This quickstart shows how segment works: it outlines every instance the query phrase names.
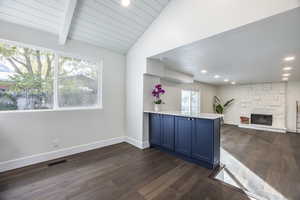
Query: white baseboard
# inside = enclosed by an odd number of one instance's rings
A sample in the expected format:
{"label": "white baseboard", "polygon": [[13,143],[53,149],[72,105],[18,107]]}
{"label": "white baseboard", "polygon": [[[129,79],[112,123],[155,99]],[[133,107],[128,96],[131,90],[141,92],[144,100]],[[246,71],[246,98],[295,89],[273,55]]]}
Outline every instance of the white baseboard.
{"label": "white baseboard", "polygon": [[[55,151],[38,154],[13,160],[6,161],[2,162],[0,162],[0,172],[2,172],[27,166],[59,158],[91,150],[111,145],[121,143],[127,141],[124,137],[117,137],[119,138],[114,138],[106,140],[103,140],[87,144],[75,146],[68,148],[62,149]],[[135,146],[137,145],[131,144]],[[144,146],[144,144],[141,145]]]}
{"label": "white baseboard", "polygon": [[126,142],[136,147],[141,149],[145,149],[150,147],[150,145],[148,141],[139,141],[135,139],[130,137],[126,137],[125,140]]}
{"label": "white baseboard", "polygon": [[227,125],[238,126],[239,124],[231,122],[227,122],[225,123],[224,121],[224,125]]}
{"label": "white baseboard", "polygon": [[297,129],[287,129],[287,132],[294,133],[295,133],[299,134],[300,132],[300,130],[297,131]]}
{"label": "white baseboard", "polygon": [[286,128],[282,128],[272,127],[260,125],[248,124],[239,124],[238,127],[243,128],[253,129],[257,130],[268,131],[272,132],[285,133],[287,132],[287,129]]}

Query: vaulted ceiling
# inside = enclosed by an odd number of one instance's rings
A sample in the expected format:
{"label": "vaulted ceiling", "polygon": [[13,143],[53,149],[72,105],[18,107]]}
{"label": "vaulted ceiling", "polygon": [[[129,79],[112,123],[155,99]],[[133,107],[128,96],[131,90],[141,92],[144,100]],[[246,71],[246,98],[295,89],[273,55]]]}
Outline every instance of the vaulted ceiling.
{"label": "vaulted ceiling", "polygon": [[119,0],[32,0],[0,0],[0,20],[6,21],[55,34],[59,37],[58,43],[63,44],[66,42],[66,38],[81,41],[95,45],[121,53],[126,53],[135,42],[145,31],[160,13],[170,0],[131,0],[131,4],[127,7],[122,7]]}

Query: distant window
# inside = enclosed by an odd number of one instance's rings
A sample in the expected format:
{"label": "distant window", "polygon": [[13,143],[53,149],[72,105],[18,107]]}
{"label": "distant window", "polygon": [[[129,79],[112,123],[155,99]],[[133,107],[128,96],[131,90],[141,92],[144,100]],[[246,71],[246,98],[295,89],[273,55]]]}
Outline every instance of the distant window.
{"label": "distant window", "polygon": [[100,96],[101,86],[100,82],[101,78],[100,73],[101,72],[99,64],[71,57],[65,57],[48,50],[42,50],[38,48],[30,48],[19,45],[11,45],[0,41],[0,110],[38,110],[49,109],[72,108],[99,107],[101,106]]}
{"label": "distant window", "polygon": [[182,111],[187,112],[193,112],[197,113],[200,112],[200,93],[199,91],[187,90],[182,90],[181,93],[181,107]]}

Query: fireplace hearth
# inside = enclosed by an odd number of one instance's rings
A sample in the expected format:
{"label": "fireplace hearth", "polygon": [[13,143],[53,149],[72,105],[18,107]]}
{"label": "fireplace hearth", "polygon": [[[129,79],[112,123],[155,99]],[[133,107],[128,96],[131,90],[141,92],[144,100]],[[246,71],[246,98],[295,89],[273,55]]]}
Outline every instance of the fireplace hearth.
{"label": "fireplace hearth", "polygon": [[272,126],[273,121],[273,117],[272,115],[260,114],[251,114],[251,124],[256,124],[261,125]]}

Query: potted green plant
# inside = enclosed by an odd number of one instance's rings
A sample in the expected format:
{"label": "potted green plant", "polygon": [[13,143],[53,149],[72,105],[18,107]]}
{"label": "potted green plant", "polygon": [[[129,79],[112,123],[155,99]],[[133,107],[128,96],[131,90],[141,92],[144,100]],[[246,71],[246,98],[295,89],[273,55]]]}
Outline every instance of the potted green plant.
{"label": "potted green plant", "polygon": [[[231,106],[234,101],[234,99],[233,98],[229,100],[224,103],[223,102],[218,96],[215,96],[214,98],[214,102],[213,106],[214,108],[214,112],[218,114],[222,114],[223,115],[226,110]],[[223,116],[221,119],[221,122],[223,125],[224,121]]]}

